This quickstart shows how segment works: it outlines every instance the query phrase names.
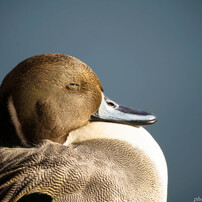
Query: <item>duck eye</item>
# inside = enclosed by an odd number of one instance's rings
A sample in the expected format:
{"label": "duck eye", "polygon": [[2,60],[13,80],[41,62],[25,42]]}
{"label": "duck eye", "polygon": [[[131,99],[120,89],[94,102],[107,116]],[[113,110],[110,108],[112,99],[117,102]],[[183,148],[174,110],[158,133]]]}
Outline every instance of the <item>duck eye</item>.
{"label": "duck eye", "polygon": [[70,83],[70,84],[66,86],[66,88],[72,90],[76,91],[80,90],[80,85],[76,83]]}
{"label": "duck eye", "polygon": [[79,84],[74,83],[70,83],[71,86],[79,86]]}

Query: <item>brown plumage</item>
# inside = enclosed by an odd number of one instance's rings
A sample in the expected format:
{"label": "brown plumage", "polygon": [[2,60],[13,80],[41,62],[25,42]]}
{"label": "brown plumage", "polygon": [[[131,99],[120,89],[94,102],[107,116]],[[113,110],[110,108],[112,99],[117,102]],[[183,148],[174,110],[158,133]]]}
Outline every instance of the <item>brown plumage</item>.
{"label": "brown plumage", "polygon": [[[9,96],[12,96],[13,101],[26,143],[37,143],[43,139],[49,139],[57,142],[64,143],[69,132],[87,123],[91,116],[99,107],[101,100],[101,96],[102,86],[94,72],[85,64],[79,60],[73,57],[61,54],[45,54],[34,56],[22,62],[13,69],[4,79],[0,89],[0,109],[3,110],[7,101]],[[9,116],[4,112],[0,112],[0,130],[3,126],[4,129],[0,131],[5,131],[6,135],[0,136],[1,139],[7,136],[11,127],[10,125],[5,127],[5,122],[9,122]],[[0,141],[1,146],[11,146],[8,142],[4,144],[5,141],[11,141],[7,139]],[[78,84],[78,86],[74,86],[70,84]],[[14,133],[11,138],[14,138],[15,132]]]}

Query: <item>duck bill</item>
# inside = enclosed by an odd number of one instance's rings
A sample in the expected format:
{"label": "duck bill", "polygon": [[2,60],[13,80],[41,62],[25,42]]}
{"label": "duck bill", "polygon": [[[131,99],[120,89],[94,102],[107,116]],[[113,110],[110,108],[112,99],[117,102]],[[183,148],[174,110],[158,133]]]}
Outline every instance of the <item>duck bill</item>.
{"label": "duck bill", "polygon": [[157,120],[155,116],[150,113],[125,107],[119,105],[105,96],[103,92],[102,95],[102,101],[100,106],[96,113],[92,115],[90,121],[99,121],[110,122],[126,124],[133,125],[133,126],[138,125],[147,125],[155,123]]}

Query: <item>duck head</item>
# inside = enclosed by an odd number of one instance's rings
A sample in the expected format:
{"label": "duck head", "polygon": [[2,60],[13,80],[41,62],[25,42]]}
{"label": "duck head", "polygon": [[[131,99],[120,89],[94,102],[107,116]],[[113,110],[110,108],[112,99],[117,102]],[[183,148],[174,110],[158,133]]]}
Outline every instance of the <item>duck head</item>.
{"label": "duck head", "polygon": [[102,121],[122,123],[133,125],[141,125],[150,124],[156,122],[156,118],[152,114],[120,106],[116,103],[106,97],[103,92],[103,88],[99,80],[91,68],[76,58],[67,55],[59,54],[44,54],[31,57],[18,64],[4,79],[0,88],[0,128],[2,132],[0,138],[0,145],[3,146],[17,145],[21,144],[26,145],[37,143],[43,139],[49,139],[56,142],[64,143],[70,131],[77,129],[91,121]]}

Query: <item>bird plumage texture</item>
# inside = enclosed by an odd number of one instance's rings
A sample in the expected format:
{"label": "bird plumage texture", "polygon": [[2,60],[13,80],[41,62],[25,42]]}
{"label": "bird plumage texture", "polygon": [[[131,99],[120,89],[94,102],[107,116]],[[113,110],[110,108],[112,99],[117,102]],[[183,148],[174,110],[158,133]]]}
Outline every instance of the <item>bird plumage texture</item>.
{"label": "bird plumage texture", "polygon": [[[159,198],[161,190],[161,184],[156,175],[154,166],[148,157],[143,154],[138,148],[134,148],[127,143],[117,140],[109,140],[101,139],[97,140],[93,140],[71,145],[67,147],[63,145],[46,140],[42,143],[33,148],[2,148],[0,155],[2,162],[0,172],[0,177],[1,201],[19,200],[23,195],[37,192],[50,195],[54,201],[155,201],[162,201],[161,197]],[[132,158],[132,161],[127,160]]]}
{"label": "bird plumage texture", "polygon": [[0,88],[0,201],[45,201],[49,200],[56,201],[75,201],[88,202],[116,201],[165,202],[167,194],[167,168],[164,156],[159,146],[147,131],[137,125],[154,123],[157,119],[152,114],[120,106],[105,97],[101,83],[93,71],[85,64],[76,58],[62,54],[44,54],[29,58],[18,65],[5,77]]}

